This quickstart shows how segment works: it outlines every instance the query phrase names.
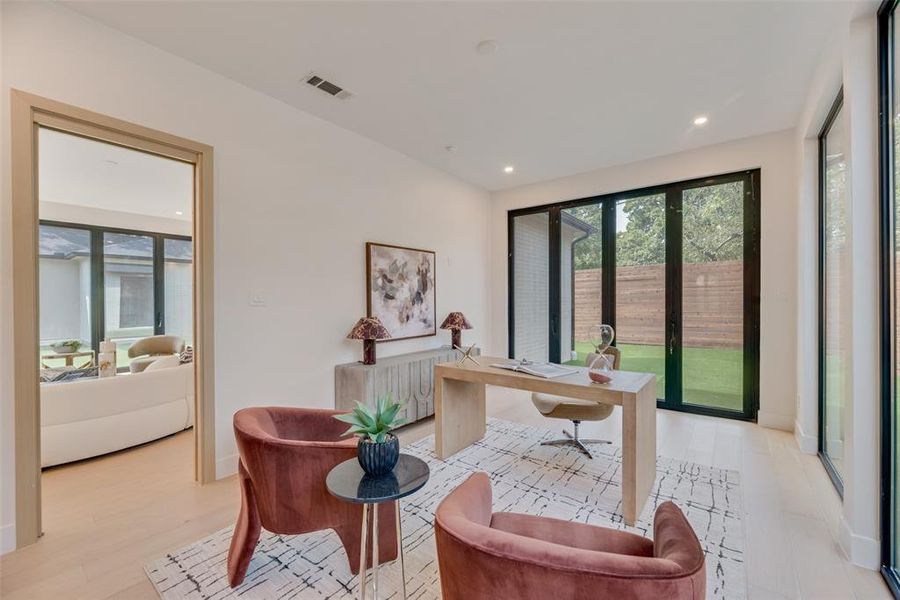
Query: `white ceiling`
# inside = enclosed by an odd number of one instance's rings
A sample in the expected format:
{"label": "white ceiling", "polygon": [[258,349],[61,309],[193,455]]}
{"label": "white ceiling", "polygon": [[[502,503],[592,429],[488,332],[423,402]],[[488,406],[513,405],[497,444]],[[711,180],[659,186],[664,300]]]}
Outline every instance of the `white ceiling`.
{"label": "white ceiling", "polygon": [[39,192],[41,201],[89,207],[151,216],[190,221],[192,217],[193,187],[193,165],[102,142],[42,128],[38,139],[39,171]]}
{"label": "white ceiling", "polygon": [[[73,9],[484,188],[495,190],[795,126],[817,60],[833,32],[848,19],[853,7],[845,2],[418,2],[140,2],[87,1],[67,4]],[[340,101],[300,81],[313,71],[353,92],[351,100]],[[499,49],[491,55],[475,53],[478,41],[496,39]],[[694,127],[693,118],[702,113],[710,118],[705,128]],[[502,173],[506,164],[516,165],[514,174]]]}

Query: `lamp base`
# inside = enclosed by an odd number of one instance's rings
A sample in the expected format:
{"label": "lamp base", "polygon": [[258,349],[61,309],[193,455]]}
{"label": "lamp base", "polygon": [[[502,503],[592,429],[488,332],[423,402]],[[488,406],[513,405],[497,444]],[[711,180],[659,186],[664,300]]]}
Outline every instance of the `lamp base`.
{"label": "lamp base", "polygon": [[451,329],[451,344],[453,348],[462,347],[461,336],[461,329]]}
{"label": "lamp base", "polygon": [[365,339],[363,342],[363,364],[370,365],[376,364],[376,341],[373,339]]}

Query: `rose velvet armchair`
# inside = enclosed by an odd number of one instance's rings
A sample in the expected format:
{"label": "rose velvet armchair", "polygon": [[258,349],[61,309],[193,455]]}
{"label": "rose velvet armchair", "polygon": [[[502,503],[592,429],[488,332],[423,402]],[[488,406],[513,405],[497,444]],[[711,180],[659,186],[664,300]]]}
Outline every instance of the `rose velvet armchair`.
{"label": "rose velvet armchair", "polygon": [[703,600],[705,596],[705,557],[696,535],[681,511],[670,501],[658,506],[654,521],[654,541],[626,532],[556,519],[512,513],[492,513],[492,496],[489,478],[483,473],[475,473],[442,501],[435,514],[436,542],[443,600],[486,600],[500,598],[523,600],[614,598],[618,600],[631,599]]}
{"label": "rose velvet armchair", "polygon": [[[330,468],[357,455],[355,438],[341,438],[348,426],[332,417],[341,411],[280,407],[256,407],[240,410],[234,416],[233,424],[240,457],[239,475],[242,503],[228,555],[228,578],[232,588],[243,581],[259,538],[261,527],[278,534],[300,534],[329,529],[337,533],[346,551],[352,573],[358,574],[362,523],[362,505],[349,503],[333,497],[326,489],[325,480]],[[394,503],[384,503],[379,506],[379,562],[392,561],[397,555]],[[373,554],[368,552],[370,567]]]}

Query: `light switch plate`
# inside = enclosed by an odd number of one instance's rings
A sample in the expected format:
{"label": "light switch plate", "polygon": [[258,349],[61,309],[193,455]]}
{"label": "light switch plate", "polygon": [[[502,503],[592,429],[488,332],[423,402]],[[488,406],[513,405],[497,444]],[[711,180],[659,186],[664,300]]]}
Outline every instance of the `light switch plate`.
{"label": "light switch plate", "polygon": [[257,307],[262,307],[266,306],[266,301],[264,296],[261,291],[251,291],[249,297],[249,302],[250,306]]}

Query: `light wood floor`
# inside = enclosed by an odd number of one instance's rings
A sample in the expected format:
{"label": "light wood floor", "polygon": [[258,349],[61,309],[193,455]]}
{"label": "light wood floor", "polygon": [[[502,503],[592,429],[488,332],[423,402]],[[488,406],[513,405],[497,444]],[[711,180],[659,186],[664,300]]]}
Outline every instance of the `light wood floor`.
{"label": "light wood floor", "polygon": [[[44,536],[38,543],[0,558],[0,595],[4,599],[128,599],[157,598],[143,572],[142,564],[231,524],[237,513],[239,498],[234,477],[201,487],[191,482],[191,432],[185,432],[139,448],[44,472]],[[849,564],[836,544],[840,502],[816,456],[801,455],[791,434],[739,422],[658,410],[658,454],[740,471],[745,511],[745,552],[750,599],[871,599],[891,597],[878,574]],[[543,419],[533,408],[526,394],[509,390],[489,389],[489,413],[501,418],[559,429],[565,423]],[[583,425],[584,435],[619,441],[620,414],[618,409],[606,422]],[[434,432],[431,420],[401,429],[401,442],[407,444]]]}

